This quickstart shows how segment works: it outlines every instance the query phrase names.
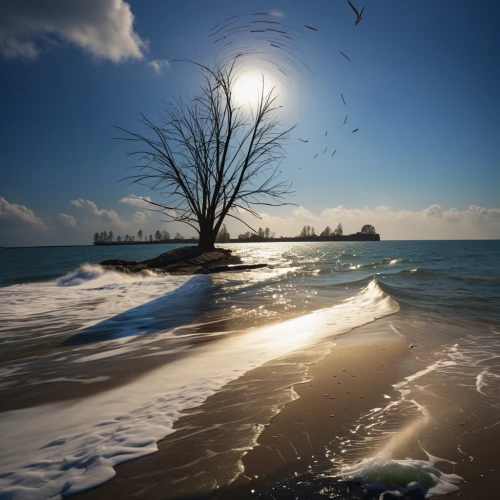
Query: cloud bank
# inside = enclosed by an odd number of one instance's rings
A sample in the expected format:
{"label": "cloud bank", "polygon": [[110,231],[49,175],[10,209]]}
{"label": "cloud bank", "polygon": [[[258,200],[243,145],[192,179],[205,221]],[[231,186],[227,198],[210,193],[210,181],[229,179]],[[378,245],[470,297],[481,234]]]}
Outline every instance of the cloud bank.
{"label": "cloud bank", "polygon": [[402,210],[395,210],[385,206],[381,206],[373,208],[349,209],[341,205],[332,208],[328,208],[316,214],[303,207],[295,208],[289,217],[277,217],[267,214],[261,214],[264,220],[258,221],[246,219],[253,226],[268,226],[276,232],[276,236],[298,235],[304,225],[314,226],[317,233],[321,232],[327,225],[333,228],[342,222],[345,234],[358,232],[364,224],[373,224],[382,239],[390,240],[447,239],[479,239],[500,238],[500,208],[487,208],[471,205],[465,211],[454,208],[445,209],[436,204],[420,211]]}
{"label": "cloud bank", "polygon": [[[297,207],[284,216],[261,213],[262,219],[249,218],[245,219],[253,228],[269,227],[277,236],[297,236],[304,225],[313,226],[318,234],[328,225],[333,228],[342,222],[345,234],[358,232],[364,224],[373,224],[383,240],[454,239],[500,239],[500,208],[487,208],[471,204],[467,209],[447,208],[435,204],[421,210],[396,210],[386,206],[358,209],[350,209],[340,205],[315,213],[304,207]],[[0,245],[89,244],[95,232],[113,231],[115,236],[136,235],[140,228],[147,237],[158,229],[167,229],[172,235],[179,231],[186,237],[194,236],[194,230],[178,223],[165,223],[163,215],[147,210],[149,197],[143,197],[132,194],[117,200],[115,208],[101,208],[93,201],[82,198],[69,201],[70,213],[59,213],[53,217],[42,218],[27,206],[10,202],[0,196]],[[247,231],[246,226],[227,218],[226,223],[232,238]]]}
{"label": "cloud bank", "polygon": [[3,0],[0,12],[0,54],[7,59],[23,58],[28,59],[35,59],[44,48],[57,45],[62,41],[70,42],[95,57],[110,60],[116,63],[126,59],[143,60],[148,47],[148,42],[142,39],[134,30],[134,18],[129,4],[121,0]]}
{"label": "cloud bank", "polygon": [[20,230],[29,232],[34,231],[40,233],[48,233],[48,228],[44,221],[39,217],[37,217],[33,211],[29,209],[24,205],[14,204],[9,203],[4,197],[0,197],[0,232],[7,233]]}

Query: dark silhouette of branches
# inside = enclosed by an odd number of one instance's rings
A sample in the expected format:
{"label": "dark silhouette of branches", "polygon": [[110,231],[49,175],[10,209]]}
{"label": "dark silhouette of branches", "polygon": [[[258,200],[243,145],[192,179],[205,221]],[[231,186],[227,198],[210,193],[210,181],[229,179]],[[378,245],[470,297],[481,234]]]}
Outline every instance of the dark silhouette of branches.
{"label": "dark silhouette of branches", "polygon": [[239,76],[236,58],[213,68],[191,61],[201,72],[202,84],[198,94],[189,100],[182,99],[166,108],[161,125],[157,125],[142,116],[147,131],[143,134],[120,129],[126,134],[122,139],[142,144],[139,149],[131,153],[139,159],[136,174],[127,178],[133,183],[144,185],[159,194],[162,201],[150,201],[151,209],[163,213],[169,220],[186,223],[199,233],[199,247],[212,247],[226,217],[234,218],[253,230],[241,217],[245,213],[259,218],[256,207],[287,205],[286,197],[292,193],[290,184],[280,179],[279,165],[284,158],[284,146],[293,127],[282,127],[278,121],[275,89],[265,92],[263,77],[257,103],[247,111],[234,100],[233,91]]}

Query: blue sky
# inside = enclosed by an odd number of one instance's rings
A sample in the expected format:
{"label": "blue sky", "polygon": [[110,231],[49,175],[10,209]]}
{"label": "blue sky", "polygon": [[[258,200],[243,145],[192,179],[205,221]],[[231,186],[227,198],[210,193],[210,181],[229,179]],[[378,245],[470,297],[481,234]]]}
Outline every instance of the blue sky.
{"label": "blue sky", "polygon": [[[138,131],[140,112],[157,122],[163,103],[176,95],[195,92],[197,80],[192,70],[173,60],[188,57],[203,61],[211,53],[214,39],[208,37],[210,28],[232,15],[276,11],[278,21],[304,30],[296,42],[312,72],[305,78],[297,74],[287,93],[291,118],[298,123],[283,171],[297,191],[291,202],[299,206],[267,210],[261,223],[284,235],[295,235],[305,223],[322,228],[342,221],[347,232],[358,231],[363,223],[374,223],[384,239],[415,238],[500,238],[500,69],[498,62],[500,4],[492,0],[355,1],[358,7],[366,6],[362,22],[354,28],[354,14],[345,1],[173,2],[162,1],[74,0],[70,9],[64,0],[39,1],[0,1],[0,72],[2,76],[0,132],[0,244],[87,243],[95,231],[112,229],[116,233],[150,232],[157,227],[190,234],[193,230],[160,222],[132,197],[149,195],[120,181],[128,173],[127,144],[112,140],[115,125]],[[228,225],[233,236],[247,229],[233,222]],[[305,23],[317,27],[317,33],[303,28]],[[352,63],[341,57],[340,50],[349,55]],[[321,155],[325,147],[338,153]],[[307,145],[294,139],[307,136]],[[340,93],[346,98],[347,107],[341,102]],[[347,112],[348,123],[341,126]]]}

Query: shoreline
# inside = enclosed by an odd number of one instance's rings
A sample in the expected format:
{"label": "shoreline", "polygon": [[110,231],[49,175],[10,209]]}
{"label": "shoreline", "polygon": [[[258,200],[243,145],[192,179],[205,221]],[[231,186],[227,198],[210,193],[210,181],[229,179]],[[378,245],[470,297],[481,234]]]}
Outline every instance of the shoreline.
{"label": "shoreline", "polygon": [[[173,498],[252,498],[251,490],[267,490],[291,472],[307,471],[308,460],[297,461],[297,456],[311,458],[311,443],[316,454],[342,429],[347,429],[361,413],[384,401],[383,394],[394,390],[392,385],[421,367],[404,339],[389,329],[390,317],[360,327],[349,333],[321,343],[311,349],[295,352],[285,358],[272,361],[243,375],[206,400],[201,406],[189,411],[174,424],[175,432],[157,443],[158,452],[115,466],[116,476],[108,482],[79,494],[76,498],[96,500],[144,495],[149,499]],[[245,407],[249,394],[240,392],[239,387],[256,386],[260,399],[272,404],[289,390],[279,409]],[[247,411],[254,412],[253,420],[261,419],[252,428],[236,431],[236,438],[218,426],[230,427],[245,418]],[[279,391],[266,399],[270,379],[273,375]],[[377,366],[367,367],[375,352],[377,357]],[[288,363],[301,369],[288,374]],[[250,481],[248,475],[260,477]],[[277,434],[289,436],[276,438]]]}

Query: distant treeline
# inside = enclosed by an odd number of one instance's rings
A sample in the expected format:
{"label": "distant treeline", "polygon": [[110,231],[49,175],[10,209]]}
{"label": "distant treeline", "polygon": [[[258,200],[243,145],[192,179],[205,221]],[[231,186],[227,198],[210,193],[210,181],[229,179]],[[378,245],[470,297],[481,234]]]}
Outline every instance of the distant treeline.
{"label": "distant treeline", "polygon": [[[304,226],[299,235],[295,237],[282,237],[276,238],[274,233],[268,228],[263,229],[259,228],[257,232],[252,232],[248,231],[239,235],[237,239],[232,239],[224,224],[216,237],[216,242],[221,243],[255,242],[278,241],[380,241],[380,235],[376,233],[374,226],[367,224],[362,227],[360,232],[347,235],[343,235],[343,227],[340,222],[334,231],[328,226],[317,236],[314,227],[308,226]],[[197,242],[198,238],[189,238],[187,239],[178,232],[173,239],[171,238],[169,232],[157,230],[154,235],[149,235],[149,238],[144,237],[142,230],[138,230],[137,237],[126,235],[123,239],[120,235],[115,239],[112,231],[107,232],[95,233],[94,240],[94,245],[107,245],[161,243],[170,243]]]}
{"label": "distant treeline", "polygon": [[[137,234],[137,240],[135,235],[131,236],[127,234],[123,237],[119,234],[115,240],[113,231],[97,233],[94,234],[94,244],[105,243],[114,243],[153,242],[168,241],[172,239],[169,232],[165,230],[157,230],[154,235],[150,234],[149,237],[143,234],[142,228]],[[178,240],[185,240],[184,236],[178,232],[173,239]]]}

